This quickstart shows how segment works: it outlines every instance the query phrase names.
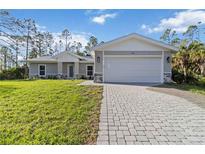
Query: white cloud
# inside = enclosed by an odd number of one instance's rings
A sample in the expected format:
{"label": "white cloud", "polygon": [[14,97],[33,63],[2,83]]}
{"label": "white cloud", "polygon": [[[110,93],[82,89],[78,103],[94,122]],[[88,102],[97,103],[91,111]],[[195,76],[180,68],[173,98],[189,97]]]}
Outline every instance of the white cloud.
{"label": "white cloud", "polygon": [[97,9],[93,9],[91,10],[87,10],[85,11],[85,15],[92,15],[90,14],[94,15],[98,15],[104,13],[106,13],[104,12],[108,10],[104,9],[100,9],[96,10]]}
{"label": "white cloud", "polygon": [[88,41],[89,36],[91,36],[89,34],[85,33],[81,32],[83,33],[73,33],[71,41],[74,41],[79,42],[83,45],[81,46],[86,46]]}
{"label": "white cloud", "polygon": [[112,19],[116,17],[118,15],[115,13],[111,13],[113,14],[104,14],[97,16],[96,16],[92,18],[92,22],[96,22],[95,23],[103,25],[109,17],[110,18]]}
{"label": "white cloud", "polygon": [[141,30],[142,29],[148,32],[148,33],[152,33],[154,31],[148,26],[150,25],[142,24],[141,26]]}
{"label": "white cloud", "polygon": [[[86,47],[89,38],[92,34],[91,33],[83,32],[71,32],[72,36],[72,37],[69,41],[70,43],[75,42],[73,41],[80,42],[84,48],[85,45]],[[58,33],[52,33],[54,38],[54,42],[59,43],[60,39],[62,41],[65,46],[65,40],[64,40],[60,38],[61,32],[56,32]]]}
{"label": "white cloud", "polygon": [[45,32],[47,28],[46,26],[41,26],[43,25],[36,24],[36,26],[37,30],[41,32]]}
{"label": "white cloud", "polygon": [[18,59],[19,61],[24,60],[24,57],[20,55],[19,54]]}
{"label": "white cloud", "polygon": [[170,28],[175,31],[180,33],[185,32],[188,26],[191,25],[196,25],[200,20],[201,24],[205,24],[205,11],[201,10],[186,10],[188,11],[183,11],[175,13],[174,17],[166,18],[162,19],[158,25],[153,27],[154,26],[151,26],[143,24],[141,27],[141,28],[149,33],[157,32],[161,32],[168,28]]}

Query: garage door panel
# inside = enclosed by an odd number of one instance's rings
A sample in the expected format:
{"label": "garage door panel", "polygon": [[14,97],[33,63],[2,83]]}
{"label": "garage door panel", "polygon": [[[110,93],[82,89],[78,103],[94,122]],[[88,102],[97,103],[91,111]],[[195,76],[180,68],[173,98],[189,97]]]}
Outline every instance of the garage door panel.
{"label": "garage door panel", "polygon": [[107,82],[160,82],[161,60],[160,58],[143,58],[131,57],[127,58],[117,57],[105,57],[104,74],[104,81]]}

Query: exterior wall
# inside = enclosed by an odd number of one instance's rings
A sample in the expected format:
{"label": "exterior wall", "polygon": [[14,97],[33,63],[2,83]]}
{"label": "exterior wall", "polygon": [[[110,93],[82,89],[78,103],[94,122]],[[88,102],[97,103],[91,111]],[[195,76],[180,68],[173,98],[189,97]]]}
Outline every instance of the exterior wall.
{"label": "exterior wall", "polygon": [[[95,66],[95,73],[102,73],[103,71],[103,52],[101,51],[95,51],[95,61],[94,59]],[[100,57],[100,63],[97,62],[97,57]]]}
{"label": "exterior wall", "polygon": [[162,53],[162,51],[106,51],[105,50],[104,55],[161,55]]}
{"label": "exterior wall", "polygon": [[[58,75],[58,67],[57,63],[41,63],[41,64],[45,64],[46,66],[46,76],[51,75]],[[29,77],[38,76],[38,66],[39,64],[37,63],[30,63],[29,68]],[[95,66],[94,65],[93,63],[80,63],[79,66],[79,74],[80,76],[78,77],[82,77],[82,76],[86,77],[86,65],[91,65]],[[62,74],[65,78],[67,75],[67,65],[69,64],[73,64],[74,66],[74,63],[63,63],[62,66],[62,73],[64,74]]]}
{"label": "exterior wall", "polygon": [[[168,52],[164,52],[164,72],[171,72],[171,56],[172,56],[170,51],[166,51]],[[167,57],[170,57],[170,63],[167,62]]]}
{"label": "exterior wall", "polygon": [[36,76],[38,75],[38,64],[36,63],[30,63],[29,66],[29,77]]}
{"label": "exterior wall", "polygon": [[58,62],[57,64],[57,68],[58,72],[57,73],[59,76],[63,75],[63,63],[62,62]]}
{"label": "exterior wall", "polygon": [[[166,51],[168,52],[164,52],[164,82],[170,82],[171,80],[172,73],[171,62],[172,58],[171,51]],[[170,62],[167,61],[167,57],[170,57],[170,61],[169,59]]]}
{"label": "exterior wall", "polygon": [[68,63],[63,63],[62,70],[63,75],[66,76],[67,74],[67,67]]}
{"label": "exterior wall", "polygon": [[166,50],[166,49],[160,46],[154,45],[156,44],[148,43],[146,42],[135,38],[131,38],[123,41],[121,41],[117,43],[113,43],[113,44],[103,48],[104,51],[161,51]]}
{"label": "exterior wall", "polygon": [[38,63],[40,64],[36,63],[30,63],[29,66],[29,77],[36,76],[38,76],[38,65],[41,64],[45,64],[46,66],[46,76],[51,75],[57,75],[58,74],[57,67],[57,63]]}
{"label": "exterior wall", "polygon": [[[94,72],[94,81],[97,82],[102,82],[103,78],[102,80],[103,72],[103,59],[104,61],[103,56],[103,52],[101,51],[95,51],[94,64],[95,65],[94,68],[95,69]],[[97,57],[100,57],[100,62],[97,62]]]}
{"label": "exterior wall", "polygon": [[93,65],[94,67],[94,64],[92,63],[80,63],[79,66],[79,74],[82,78],[82,76],[86,77],[86,66],[89,65]]}

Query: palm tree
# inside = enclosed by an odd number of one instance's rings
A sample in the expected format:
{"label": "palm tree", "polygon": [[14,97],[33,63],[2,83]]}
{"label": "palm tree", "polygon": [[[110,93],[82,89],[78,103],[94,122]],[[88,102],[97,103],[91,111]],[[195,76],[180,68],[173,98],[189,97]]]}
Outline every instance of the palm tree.
{"label": "palm tree", "polygon": [[190,59],[192,62],[194,72],[198,73],[199,71],[200,75],[205,76],[205,45],[203,43],[199,42],[195,42],[190,45],[191,46],[190,53]]}

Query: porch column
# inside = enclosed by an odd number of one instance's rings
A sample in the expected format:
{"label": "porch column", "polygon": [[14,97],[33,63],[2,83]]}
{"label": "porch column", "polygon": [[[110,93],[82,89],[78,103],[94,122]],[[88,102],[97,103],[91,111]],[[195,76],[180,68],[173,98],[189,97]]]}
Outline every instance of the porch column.
{"label": "porch column", "polygon": [[79,62],[75,62],[74,65],[74,74],[75,78],[79,78]]}
{"label": "porch column", "polygon": [[63,69],[62,71],[63,65],[63,63],[62,62],[58,62],[58,75],[63,75]]}

